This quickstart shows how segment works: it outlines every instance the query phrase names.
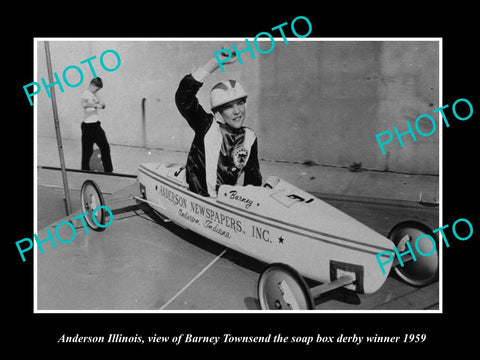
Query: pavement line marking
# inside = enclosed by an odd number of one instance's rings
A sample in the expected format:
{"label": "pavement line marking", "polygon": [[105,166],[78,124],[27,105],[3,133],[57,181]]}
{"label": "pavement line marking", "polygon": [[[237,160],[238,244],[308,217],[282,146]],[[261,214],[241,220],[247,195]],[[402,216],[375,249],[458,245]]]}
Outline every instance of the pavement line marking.
{"label": "pavement line marking", "polygon": [[203,269],[193,278],[179,291],[168,301],[158,310],[163,310],[172,302],[182,293],[194,282],[207,270],[219,259],[221,258],[228,249],[225,249],[213,260]]}

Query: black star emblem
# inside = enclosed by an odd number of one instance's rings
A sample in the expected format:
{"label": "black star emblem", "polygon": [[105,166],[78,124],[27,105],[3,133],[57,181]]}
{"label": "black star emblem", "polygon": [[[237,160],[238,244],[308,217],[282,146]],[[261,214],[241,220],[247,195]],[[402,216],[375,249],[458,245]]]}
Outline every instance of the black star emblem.
{"label": "black star emblem", "polygon": [[284,240],[285,239],[281,236],[278,238],[279,242],[279,243],[283,244]]}

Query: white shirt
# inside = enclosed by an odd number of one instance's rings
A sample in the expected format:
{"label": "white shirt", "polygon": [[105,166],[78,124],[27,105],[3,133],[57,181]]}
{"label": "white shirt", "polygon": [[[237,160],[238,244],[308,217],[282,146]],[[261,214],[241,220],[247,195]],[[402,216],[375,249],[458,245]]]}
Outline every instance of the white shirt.
{"label": "white shirt", "polygon": [[[94,123],[100,120],[97,109],[93,107],[84,107],[84,122],[87,123]],[[100,102],[100,99],[94,94],[87,89],[83,93],[81,99],[81,101],[86,100],[88,104],[93,105],[94,105]]]}

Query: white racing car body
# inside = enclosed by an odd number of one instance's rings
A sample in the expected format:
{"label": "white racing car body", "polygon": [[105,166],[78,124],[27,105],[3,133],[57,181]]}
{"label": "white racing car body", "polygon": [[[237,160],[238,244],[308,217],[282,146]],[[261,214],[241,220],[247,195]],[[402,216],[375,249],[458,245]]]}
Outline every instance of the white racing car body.
{"label": "white racing car body", "polygon": [[288,265],[305,277],[324,283],[332,282],[343,276],[349,276],[355,280],[346,287],[361,293],[373,293],[381,287],[387,278],[391,263],[385,265],[385,275],[381,270],[375,255],[383,251],[393,251],[394,243],[389,239],[323,201],[300,189],[276,177],[268,178],[264,187],[221,185],[216,198],[204,197],[189,191],[185,179],[185,169],[177,164],[146,163],[140,165],[138,179],[142,195],[152,208],[164,217],[213,241],[269,264],[280,263]]}

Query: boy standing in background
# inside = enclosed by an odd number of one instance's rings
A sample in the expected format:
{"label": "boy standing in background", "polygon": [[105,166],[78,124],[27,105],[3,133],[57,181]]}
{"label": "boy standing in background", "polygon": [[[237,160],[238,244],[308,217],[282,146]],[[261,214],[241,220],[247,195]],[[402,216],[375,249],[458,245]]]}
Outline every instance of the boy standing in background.
{"label": "boy standing in background", "polygon": [[104,87],[101,78],[97,77],[97,78],[92,79],[88,87],[83,93],[81,99],[81,105],[84,110],[84,119],[81,125],[82,135],[82,153],[81,170],[90,170],[89,162],[93,151],[93,144],[95,143],[100,148],[102,162],[105,172],[113,172],[113,167],[110,152],[110,148],[104,130],[102,129],[100,119],[98,113],[98,109],[105,109],[105,103],[98,97],[97,92]]}

